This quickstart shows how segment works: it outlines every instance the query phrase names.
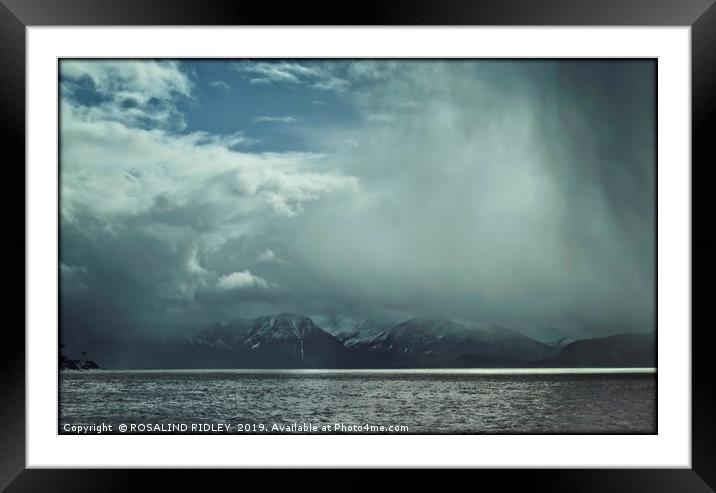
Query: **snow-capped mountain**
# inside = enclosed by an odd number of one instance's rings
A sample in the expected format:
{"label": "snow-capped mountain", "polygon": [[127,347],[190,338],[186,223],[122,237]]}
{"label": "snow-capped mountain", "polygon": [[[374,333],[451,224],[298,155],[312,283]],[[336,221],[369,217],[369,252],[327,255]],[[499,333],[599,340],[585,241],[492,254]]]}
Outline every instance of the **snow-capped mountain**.
{"label": "snow-capped mountain", "polygon": [[367,331],[356,330],[355,336],[343,340],[346,347],[357,353],[368,366],[389,367],[416,367],[453,366],[459,362],[465,363],[467,357],[474,365],[497,366],[523,366],[528,362],[536,361],[554,354],[556,349],[522,335],[514,331],[496,326],[480,327],[464,325],[444,318],[416,318],[380,329],[378,325],[371,325]]}
{"label": "snow-capped mountain", "polygon": [[384,337],[394,324],[394,323],[366,319],[359,322],[352,326],[333,333],[335,337],[339,339],[346,347],[369,344],[382,337]]}
{"label": "snow-capped mountain", "polygon": [[128,338],[114,346],[116,357],[102,355],[103,366],[110,368],[391,368],[447,368],[603,366],[651,366],[655,338],[653,333],[581,340],[567,344],[546,344],[509,329],[497,326],[475,326],[441,318],[418,318],[396,323],[368,320],[323,329],[310,318],[299,314],[284,313],[253,319],[236,319],[227,323],[158,325],[151,330],[144,326],[140,336]]}
{"label": "snow-capped mountain", "polygon": [[284,313],[279,315],[259,317],[255,319],[236,319],[227,323],[195,324],[145,324],[139,335],[119,341],[114,348],[121,358],[111,358],[109,354],[107,367],[124,368],[265,368],[352,368],[359,366],[356,357],[346,349],[340,341],[314,324],[311,319],[302,315]]}
{"label": "snow-capped mountain", "polygon": [[301,315],[285,313],[274,317],[266,316],[257,318],[249,336],[244,340],[241,349],[244,362],[251,362],[253,368],[328,368],[353,367],[357,366],[357,359],[345,349],[339,340],[314,324],[310,318]]}

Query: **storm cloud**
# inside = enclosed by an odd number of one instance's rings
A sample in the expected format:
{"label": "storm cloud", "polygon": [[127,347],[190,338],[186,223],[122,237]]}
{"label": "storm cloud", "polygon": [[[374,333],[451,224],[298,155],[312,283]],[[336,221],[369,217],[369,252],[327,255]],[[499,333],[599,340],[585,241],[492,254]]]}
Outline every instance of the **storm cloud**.
{"label": "storm cloud", "polygon": [[[504,325],[527,333],[549,326],[581,327],[585,332],[607,326],[625,332],[655,328],[655,193],[656,177],[655,64],[650,61],[461,60],[447,61],[346,60],[224,61],[210,66],[199,61],[64,61],[60,70],[61,333],[67,343],[97,346],[131,334],[148,322],[205,322],[291,311],[327,320],[377,318],[401,320],[422,314]],[[290,124],[271,124],[266,115],[292,115]],[[225,81],[232,91],[204,90],[216,80]]]}

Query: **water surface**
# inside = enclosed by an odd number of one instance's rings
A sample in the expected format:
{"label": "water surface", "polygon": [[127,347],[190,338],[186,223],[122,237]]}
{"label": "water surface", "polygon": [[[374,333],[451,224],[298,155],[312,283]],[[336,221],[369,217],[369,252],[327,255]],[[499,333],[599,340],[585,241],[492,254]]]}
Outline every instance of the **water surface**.
{"label": "water surface", "polygon": [[[432,370],[268,370],[66,371],[60,372],[60,408],[59,433],[66,433],[64,425],[112,425],[115,434],[120,424],[150,424],[158,432],[173,432],[169,425],[202,423],[208,425],[221,423],[230,426],[229,433],[267,433],[281,425],[283,432],[295,432],[299,425],[323,426],[341,424],[356,433],[380,433],[364,425],[402,427],[398,433],[503,434],[623,433],[628,434],[656,433],[656,373],[652,370],[615,369],[541,370]],[[225,429],[206,432],[225,433]]]}

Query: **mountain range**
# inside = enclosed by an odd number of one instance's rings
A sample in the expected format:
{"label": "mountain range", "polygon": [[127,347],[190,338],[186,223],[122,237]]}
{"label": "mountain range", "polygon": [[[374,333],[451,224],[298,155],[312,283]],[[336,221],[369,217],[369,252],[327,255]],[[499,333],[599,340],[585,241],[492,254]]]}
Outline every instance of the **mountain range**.
{"label": "mountain range", "polygon": [[224,324],[153,324],[150,331],[142,330],[143,337],[117,350],[123,355],[120,362],[102,367],[143,368],[231,368],[280,369],[309,368],[337,369],[372,368],[509,368],[532,367],[656,367],[655,333],[629,333],[570,341],[561,336],[553,343],[542,342],[510,329],[494,325],[482,326],[460,323],[444,318],[416,318],[396,323],[367,320],[348,326],[321,328],[308,316],[290,313],[253,319],[237,319]]}

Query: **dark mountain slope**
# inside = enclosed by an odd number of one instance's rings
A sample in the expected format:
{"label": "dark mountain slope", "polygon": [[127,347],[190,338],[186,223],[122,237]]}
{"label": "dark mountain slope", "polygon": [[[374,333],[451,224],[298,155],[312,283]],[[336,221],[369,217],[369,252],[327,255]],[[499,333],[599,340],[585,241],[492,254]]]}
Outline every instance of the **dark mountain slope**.
{"label": "dark mountain slope", "polygon": [[471,361],[475,363],[484,362],[485,366],[511,365],[542,359],[554,353],[555,349],[549,346],[533,340],[514,331],[494,326],[488,327],[467,326],[442,318],[418,318],[395,324],[374,336],[366,337],[355,337],[345,341],[346,346],[358,356],[366,367],[380,368],[435,367],[460,367],[461,363]]}
{"label": "dark mountain slope", "polygon": [[656,367],[656,339],[654,333],[630,333],[597,338],[584,339],[572,342],[564,347],[556,354],[539,362],[539,366],[544,367]]}

